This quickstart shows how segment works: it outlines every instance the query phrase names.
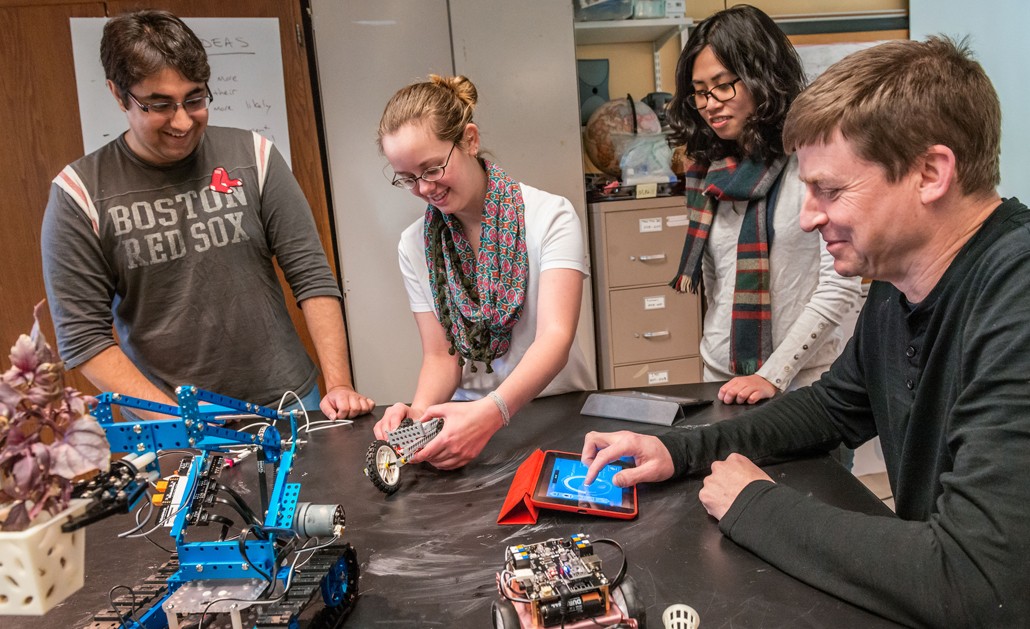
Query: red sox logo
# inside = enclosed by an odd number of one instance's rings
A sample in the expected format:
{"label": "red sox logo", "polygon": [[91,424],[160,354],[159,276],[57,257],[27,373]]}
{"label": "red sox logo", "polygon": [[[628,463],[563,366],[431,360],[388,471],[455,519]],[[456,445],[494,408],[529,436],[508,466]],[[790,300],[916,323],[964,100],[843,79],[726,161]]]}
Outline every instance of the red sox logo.
{"label": "red sox logo", "polygon": [[238,187],[242,185],[241,179],[230,179],[226,170],[222,167],[216,167],[212,173],[211,182],[209,188],[213,191],[225,194],[231,193],[231,187]]}

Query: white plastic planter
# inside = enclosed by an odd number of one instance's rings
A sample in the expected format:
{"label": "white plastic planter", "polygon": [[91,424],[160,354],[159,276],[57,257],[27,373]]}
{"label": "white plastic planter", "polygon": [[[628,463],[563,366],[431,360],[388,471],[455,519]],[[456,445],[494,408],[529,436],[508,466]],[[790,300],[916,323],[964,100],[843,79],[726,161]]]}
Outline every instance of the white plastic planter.
{"label": "white plastic planter", "polygon": [[50,519],[23,531],[11,532],[0,532],[0,615],[42,615],[84,585],[85,529],[81,528],[71,533],[63,533],[60,526],[71,517],[85,510],[88,501],[73,501],[71,506]]}

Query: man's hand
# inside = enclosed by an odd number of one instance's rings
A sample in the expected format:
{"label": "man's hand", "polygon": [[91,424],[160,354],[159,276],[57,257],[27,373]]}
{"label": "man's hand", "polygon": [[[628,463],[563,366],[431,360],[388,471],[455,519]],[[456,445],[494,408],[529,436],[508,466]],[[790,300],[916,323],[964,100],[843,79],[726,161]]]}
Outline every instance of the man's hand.
{"label": "man's hand", "polygon": [[725,404],[753,404],[761,400],[773,397],[778,391],[774,385],[761,376],[753,375],[735,377],[720,388],[718,395],[719,400]]}
{"label": "man's hand", "polygon": [[441,470],[455,469],[466,465],[480,453],[494,433],[504,425],[496,404],[489,397],[472,402],[451,402],[428,407],[419,421],[424,421],[434,417],[444,417],[444,425],[440,433],[422,450],[412,457],[412,462],[426,462]]}
{"label": "man's hand", "polygon": [[713,463],[711,467],[712,473],[703,481],[703,487],[699,493],[699,499],[710,515],[720,521],[743,489],[752,482],[758,480],[773,481],[768,475],[743,455],[733,453],[728,456],[726,460]]}
{"label": "man's hand", "polygon": [[321,401],[320,409],[329,420],[342,419],[349,419],[370,412],[375,406],[375,401],[358,393],[351,387],[346,385],[339,385],[330,389]]}
{"label": "man's hand", "polygon": [[619,472],[612,478],[616,486],[629,487],[641,482],[657,482],[670,478],[674,472],[674,464],[668,451],[657,437],[624,431],[612,433],[591,432],[586,435],[581,457],[582,462],[589,467],[585,483],[591,484],[603,468],[613,461],[626,456],[632,457],[636,466]]}

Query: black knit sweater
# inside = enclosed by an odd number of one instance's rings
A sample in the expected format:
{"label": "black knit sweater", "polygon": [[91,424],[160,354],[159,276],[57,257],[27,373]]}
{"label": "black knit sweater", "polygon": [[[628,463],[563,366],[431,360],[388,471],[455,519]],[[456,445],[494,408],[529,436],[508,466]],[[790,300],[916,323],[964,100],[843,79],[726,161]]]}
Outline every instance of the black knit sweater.
{"label": "black knit sweater", "polygon": [[673,456],[678,474],[699,473],[735,450],[756,460],[845,444],[853,448],[879,434],[898,518],[863,515],[830,507],[782,485],[757,481],[746,487],[718,525],[724,534],[779,568],[812,585],[899,622],[921,627],[1030,627],[1030,210],[1013,198],[1001,204],[965,246],[925,300],[914,307],[889,283],[873,283],[852,342],[820,381],[741,417],[697,431],[676,431],[660,437]]}

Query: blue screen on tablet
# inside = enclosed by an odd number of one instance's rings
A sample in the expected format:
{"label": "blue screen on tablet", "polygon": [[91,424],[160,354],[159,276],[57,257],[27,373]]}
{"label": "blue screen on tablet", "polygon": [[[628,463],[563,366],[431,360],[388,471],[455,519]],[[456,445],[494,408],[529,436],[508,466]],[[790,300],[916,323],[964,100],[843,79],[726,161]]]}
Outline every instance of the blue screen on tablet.
{"label": "blue screen on tablet", "polygon": [[539,505],[557,509],[621,518],[634,518],[637,512],[635,487],[622,488],[615,485],[614,478],[617,473],[633,465],[632,460],[616,460],[605,466],[589,486],[585,484],[588,467],[582,464],[578,454],[555,451],[546,451],[534,488],[532,500]]}
{"label": "blue screen on tablet", "polygon": [[555,458],[548,483],[546,495],[551,498],[582,502],[590,502],[598,505],[623,507],[623,489],[615,485],[613,481],[615,474],[622,470],[623,466],[613,463],[604,467],[590,486],[584,484],[588,468],[578,460]]}

